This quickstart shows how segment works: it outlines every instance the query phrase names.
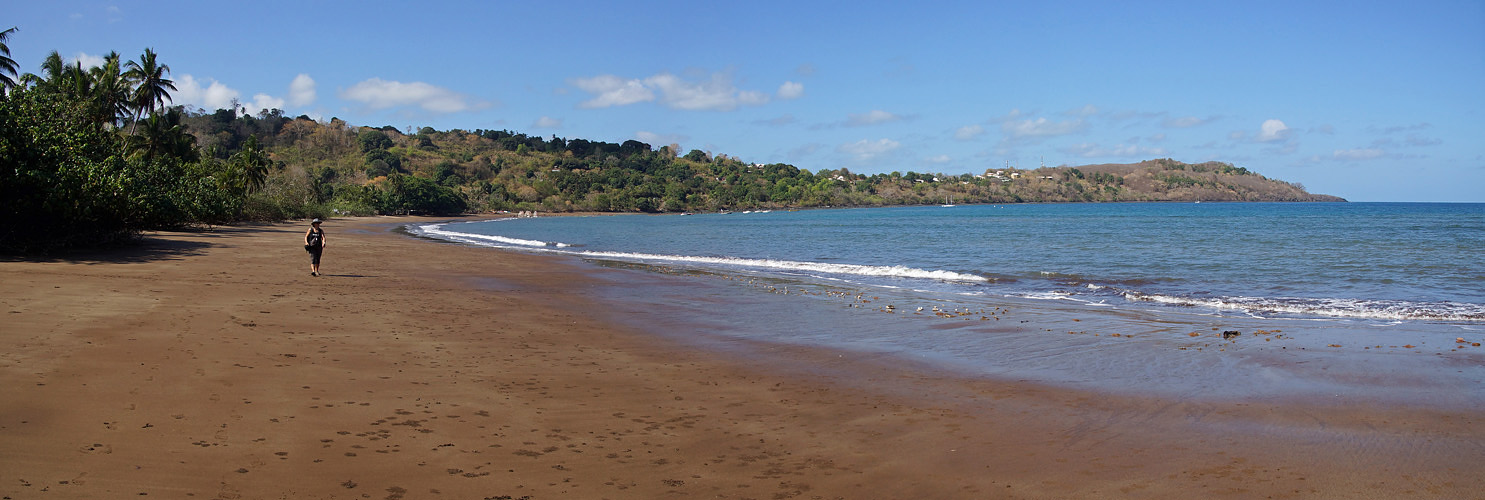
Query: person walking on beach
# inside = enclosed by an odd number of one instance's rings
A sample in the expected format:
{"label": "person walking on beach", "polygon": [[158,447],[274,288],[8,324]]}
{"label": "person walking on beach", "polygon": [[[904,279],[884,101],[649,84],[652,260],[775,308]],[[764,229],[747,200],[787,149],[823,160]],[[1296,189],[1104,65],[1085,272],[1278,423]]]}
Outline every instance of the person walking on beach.
{"label": "person walking on beach", "polygon": [[311,221],[311,226],[305,234],[305,249],[311,254],[311,276],[320,276],[319,271],[322,253],[325,246],[325,236],[324,231],[320,226],[322,221],[316,218]]}

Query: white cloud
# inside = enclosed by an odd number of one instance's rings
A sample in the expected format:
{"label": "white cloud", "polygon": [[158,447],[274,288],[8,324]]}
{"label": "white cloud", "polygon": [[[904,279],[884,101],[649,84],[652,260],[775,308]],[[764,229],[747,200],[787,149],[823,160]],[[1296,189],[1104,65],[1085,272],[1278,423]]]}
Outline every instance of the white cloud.
{"label": "white cloud", "polygon": [[945,164],[950,162],[953,160],[947,155],[936,155],[924,159],[925,162],[933,164]]}
{"label": "white cloud", "polygon": [[1404,145],[1415,147],[1429,146],[1442,144],[1442,140],[1438,139],[1419,136],[1415,134],[1408,134],[1404,140]]}
{"label": "white cloud", "polygon": [[625,80],[613,75],[601,75],[595,77],[574,79],[573,84],[582,90],[591,94],[596,94],[594,98],[579,104],[583,108],[604,108],[614,106],[621,106],[640,102],[651,101],[655,99],[654,93],[639,80]]}
{"label": "white cloud", "polygon": [[1082,143],[1059,149],[1066,154],[1087,158],[1116,157],[1145,157],[1166,155],[1167,151],[1163,148],[1153,148],[1143,147],[1133,144],[1121,144],[1111,147],[1103,147],[1093,143]]}
{"label": "white cloud", "polygon": [[639,131],[635,133],[635,139],[648,144],[656,148],[674,143],[679,144],[687,141],[689,137],[683,135],[673,134],[659,134],[646,131]]}
{"label": "white cloud", "polygon": [[[572,84],[595,97],[578,105],[583,108],[604,108],[659,100],[663,104],[673,109],[694,110],[731,111],[741,106],[756,106],[768,103],[770,96],[763,92],[737,89],[727,73],[713,73],[708,79],[692,81],[667,73],[661,73],[642,79],[626,79],[613,75],[601,75],[589,78],[579,78],[571,80]],[[786,81],[778,90],[779,97],[785,99],[796,98],[802,95],[804,85]]]}
{"label": "white cloud", "polygon": [[263,93],[254,94],[250,101],[243,101],[241,92],[211,78],[198,79],[189,74],[184,74],[174,79],[177,90],[171,94],[172,103],[199,107],[207,110],[232,109],[234,100],[238,101],[237,105],[251,115],[269,109],[284,109],[287,104],[302,106],[312,103],[315,98],[314,81],[305,74],[298,75],[289,86],[289,100]]}
{"label": "white cloud", "polygon": [[1186,117],[1172,117],[1162,120],[1162,125],[1167,128],[1189,128],[1199,126],[1210,122],[1211,118],[1202,118],[1191,116]]}
{"label": "white cloud", "polygon": [[316,100],[317,96],[315,82],[308,74],[301,73],[294,78],[290,84],[288,102],[292,105],[298,107],[308,106]]}
{"label": "white cloud", "polygon": [[422,82],[403,83],[396,81],[385,81],[378,78],[372,78],[356,84],[340,93],[341,98],[362,102],[374,109],[382,109],[407,106],[415,106],[425,111],[436,113],[453,113],[482,107],[483,103],[471,103],[469,97],[450,90]]}
{"label": "white cloud", "polygon": [[873,141],[865,139],[851,143],[841,144],[836,148],[837,152],[849,155],[854,162],[867,163],[880,158],[900,148],[900,142],[884,138]]}
{"label": "white cloud", "polygon": [[554,129],[561,128],[563,122],[561,119],[553,118],[546,116],[542,116],[533,123],[532,128]]}
{"label": "white cloud", "polygon": [[172,95],[172,102],[177,104],[192,105],[207,110],[228,109],[233,106],[232,102],[240,96],[239,92],[211,78],[199,81],[190,74],[183,74],[174,79],[177,90]]}
{"label": "white cloud", "polygon": [[1043,117],[1039,118],[1023,120],[1008,120],[1001,125],[1002,132],[1012,138],[1037,138],[1067,135],[1079,132],[1086,128],[1086,122],[1081,119],[1059,122],[1054,122]]}
{"label": "white cloud", "polygon": [[787,81],[781,85],[775,94],[781,99],[795,99],[803,96],[804,90],[803,84],[790,81]]}
{"label": "white cloud", "polygon": [[721,73],[714,73],[710,80],[697,82],[687,81],[668,73],[661,73],[645,79],[645,85],[660,90],[662,102],[673,108],[685,110],[704,110],[727,111],[735,109],[740,105],[760,105],[769,101],[767,95],[756,91],[742,91],[733,86],[729,78]]}
{"label": "white cloud", "polygon": [[[1424,130],[1432,127],[1431,124],[1427,122],[1422,122],[1417,124],[1387,127],[1380,129],[1380,132],[1386,134],[1394,134],[1399,132]],[[1367,131],[1377,131],[1376,127],[1368,127]]]}
{"label": "white cloud", "polygon": [[1260,131],[1255,140],[1261,142],[1281,142],[1287,140],[1290,134],[1290,130],[1285,123],[1280,120],[1274,119],[1270,119],[1263,122],[1260,127]]}
{"label": "white cloud", "polygon": [[1358,149],[1338,150],[1334,151],[1333,158],[1339,160],[1369,160],[1383,157],[1387,154],[1384,150],[1375,148],[1356,148]]}
{"label": "white cloud", "polygon": [[1096,106],[1089,104],[1082,107],[1065,112],[1064,115],[1078,117],[1085,117],[1098,115],[1101,111]]}
{"label": "white cloud", "polygon": [[961,141],[967,141],[972,140],[984,134],[985,132],[984,128],[979,125],[970,125],[968,126],[961,127],[955,131],[954,138]]}
{"label": "white cloud", "polygon": [[74,63],[81,63],[82,68],[86,69],[103,66],[105,59],[103,56],[91,55],[80,52],[71,60],[65,61],[70,65]]}
{"label": "white cloud", "polygon": [[242,103],[242,106],[248,114],[255,115],[264,110],[271,109],[283,109],[285,103],[284,99],[278,98],[262,93],[253,95],[253,101],[249,103]]}
{"label": "white cloud", "polygon": [[847,126],[864,126],[885,123],[902,120],[901,116],[888,112],[880,110],[874,110],[864,114],[850,114],[845,124]]}
{"label": "white cloud", "polygon": [[1375,148],[1416,147],[1424,147],[1442,144],[1441,140],[1435,138],[1425,137],[1409,133],[1400,142],[1390,137],[1382,137],[1372,141],[1371,146]]}

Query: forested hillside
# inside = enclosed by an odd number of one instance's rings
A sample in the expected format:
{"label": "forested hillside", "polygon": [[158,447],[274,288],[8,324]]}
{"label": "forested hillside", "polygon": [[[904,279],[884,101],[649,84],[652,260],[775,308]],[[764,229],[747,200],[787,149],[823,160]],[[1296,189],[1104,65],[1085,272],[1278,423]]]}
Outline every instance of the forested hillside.
{"label": "forested hillside", "polygon": [[[905,172],[864,175],[841,169],[812,171],[787,164],[760,164],[692,149],[681,155],[675,145],[657,147],[632,140],[619,144],[581,139],[543,138],[505,130],[439,131],[427,127],[408,135],[392,127],[356,127],[335,119],[323,124],[304,117],[290,119],[271,112],[248,118],[225,110],[189,116],[183,121],[202,147],[228,159],[246,138],[258,137],[274,163],[263,188],[261,205],[318,205],[348,213],[528,210],[546,212],[593,211],[669,212],[838,206],[867,206],[954,203],[1126,201],[1324,201],[1338,198],[1308,194],[1301,186],[1266,178],[1244,168],[1217,162],[1189,164],[1163,158],[1135,164],[988,170],[977,175]],[[400,204],[379,197],[406,192],[410,185],[419,187]],[[453,193],[425,200],[444,189]]]}
{"label": "forested hillside", "polygon": [[0,219],[0,251],[31,251],[101,243],[124,238],[143,229],[344,214],[448,214],[497,211],[675,212],[817,207],[973,203],[1137,201],[1327,201],[1339,198],[1308,194],[1301,186],[1271,179],[1226,163],[1188,164],[1166,159],[1123,165],[987,170],[980,174],[897,172],[863,175],[843,169],[809,169],[781,163],[759,164],[721,154],[627,141],[620,143],[533,136],[506,130],[404,130],[359,126],[336,119],[289,118],[276,109],[250,115],[239,108],[207,111],[170,105],[170,69],[148,48],[134,61],[111,52],[100,67],[84,68],[52,52],[37,73],[18,74],[4,42],[15,30],[0,31],[0,195],[6,200]]}

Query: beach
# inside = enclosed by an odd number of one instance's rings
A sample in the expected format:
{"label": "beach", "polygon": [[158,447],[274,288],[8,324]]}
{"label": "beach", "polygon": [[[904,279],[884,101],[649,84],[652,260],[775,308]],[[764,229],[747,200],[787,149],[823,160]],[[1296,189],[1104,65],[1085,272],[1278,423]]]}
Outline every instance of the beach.
{"label": "beach", "polygon": [[377,217],[329,220],[323,277],[311,277],[300,239],[308,224],[242,225],[197,232],[151,232],[135,247],[59,257],[0,260],[0,497],[29,498],[581,498],[1485,498],[1485,410],[1374,402],[1241,398],[1211,399],[1118,394],[1053,386],[1006,377],[971,377],[881,355],[780,344],[734,342],[716,350],[688,340],[683,322],[647,330],[644,321],[612,319],[630,313],[593,299],[595,288],[622,286],[622,272],[563,259],[426,241],[393,231],[402,225],[443,219]]}

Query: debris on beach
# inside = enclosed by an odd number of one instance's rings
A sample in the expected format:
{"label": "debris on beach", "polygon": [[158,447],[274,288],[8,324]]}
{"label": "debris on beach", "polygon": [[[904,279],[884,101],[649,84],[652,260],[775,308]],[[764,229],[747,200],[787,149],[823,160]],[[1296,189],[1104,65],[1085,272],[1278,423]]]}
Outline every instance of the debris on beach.
{"label": "debris on beach", "polygon": [[1239,336],[1241,335],[1241,332],[1236,330],[1228,330],[1222,332],[1222,337],[1224,340]]}

